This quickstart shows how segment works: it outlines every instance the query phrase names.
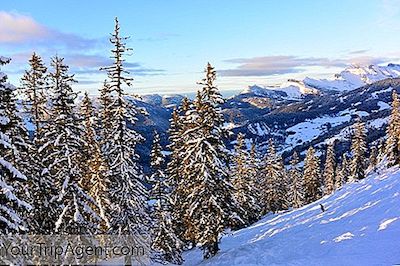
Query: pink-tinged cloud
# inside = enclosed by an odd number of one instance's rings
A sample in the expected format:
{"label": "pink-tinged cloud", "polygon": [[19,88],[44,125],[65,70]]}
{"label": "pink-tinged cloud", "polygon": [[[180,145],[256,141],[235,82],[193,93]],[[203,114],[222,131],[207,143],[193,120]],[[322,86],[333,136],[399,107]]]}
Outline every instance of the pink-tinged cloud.
{"label": "pink-tinged cloud", "polygon": [[294,56],[265,56],[249,58],[240,58],[225,60],[225,62],[236,64],[235,68],[221,70],[218,72],[224,76],[233,76],[237,77],[242,76],[268,76],[295,73],[301,73],[306,71],[310,67],[319,67],[323,68],[336,67],[344,67],[350,64],[364,65],[379,64],[390,61],[390,58],[380,57],[364,56],[359,56],[340,59],[335,59],[311,57],[306,58]]}
{"label": "pink-tinged cloud", "polygon": [[14,13],[10,13],[2,11],[0,11],[0,42],[7,43],[18,43],[26,41],[38,40],[39,39],[44,38],[50,35],[50,31],[45,27],[36,22],[35,20],[30,17]]}
{"label": "pink-tinged cloud", "polygon": [[99,45],[103,45],[107,44],[107,38],[91,39],[87,38],[71,33],[62,32],[48,27],[39,23],[32,18],[21,14],[2,11],[0,11],[0,44],[7,45],[15,45],[13,44],[24,45],[29,44],[32,48],[35,43],[37,48],[40,46],[49,48],[52,47],[62,47],[78,49],[95,49]]}

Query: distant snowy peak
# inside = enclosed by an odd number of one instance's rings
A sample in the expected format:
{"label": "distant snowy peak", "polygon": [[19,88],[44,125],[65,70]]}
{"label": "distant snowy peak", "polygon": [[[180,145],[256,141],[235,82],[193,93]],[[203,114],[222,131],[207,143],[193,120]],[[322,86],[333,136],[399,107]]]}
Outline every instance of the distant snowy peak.
{"label": "distant snowy peak", "polygon": [[358,88],[365,85],[378,81],[389,78],[395,78],[400,77],[400,65],[396,64],[388,64],[387,66],[383,66],[373,65],[365,66],[353,65],[348,67],[340,73],[335,75],[333,79],[321,79],[305,78],[304,83],[308,85],[319,89],[323,89],[341,91],[346,91]]}
{"label": "distant snowy peak", "polygon": [[304,95],[312,94],[314,95],[318,95],[320,91],[311,86],[307,84],[306,84],[302,81],[291,79],[288,80],[288,81],[282,84],[279,88],[279,90],[286,92],[288,97],[291,98],[300,98]]}
{"label": "distant snowy peak", "polygon": [[254,96],[266,97],[273,98],[279,98],[284,97],[287,95],[286,94],[278,90],[274,87],[263,87],[256,85],[252,85],[254,86],[250,86],[246,89],[244,90],[239,94],[250,94]]}
{"label": "distant snowy peak", "polygon": [[306,84],[302,81],[295,80],[291,79],[279,86],[271,86],[263,87],[256,85],[250,86],[239,94],[250,94],[256,96],[267,97],[275,99],[276,98],[299,99],[304,95],[311,94],[319,94],[318,90]]}
{"label": "distant snowy peak", "polygon": [[180,104],[184,97],[184,96],[176,94],[172,95],[166,95],[152,94],[148,94],[146,95],[141,95],[140,97],[143,102],[153,105],[167,107],[167,108],[176,106]]}
{"label": "distant snowy peak", "polygon": [[292,79],[290,79],[286,82],[278,86],[269,86],[263,87],[256,85],[250,86],[239,94],[251,94],[255,96],[274,98],[300,99],[305,95],[315,95],[319,94],[321,90],[346,91],[352,90],[374,82],[390,78],[395,78],[400,77],[400,64],[388,64],[387,66],[369,65],[370,66],[351,65],[338,74],[335,74],[332,79],[317,79],[306,77],[303,81]]}

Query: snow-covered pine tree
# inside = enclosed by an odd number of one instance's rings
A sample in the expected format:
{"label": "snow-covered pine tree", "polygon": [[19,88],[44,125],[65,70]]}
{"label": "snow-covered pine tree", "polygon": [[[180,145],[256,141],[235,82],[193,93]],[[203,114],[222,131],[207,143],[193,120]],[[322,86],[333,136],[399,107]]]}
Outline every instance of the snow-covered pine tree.
{"label": "snow-covered pine tree", "polygon": [[112,101],[109,109],[111,116],[111,138],[107,139],[107,143],[103,152],[108,161],[110,168],[110,200],[111,204],[110,223],[110,233],[128,235],[136,235],[139,242],[147,250],[148,244],[145,239],[148,235],[149,218],[147,202],[148,194],[143,182],[144,176],[137,164],[138,156],[135,151],[137,143],[143,140],[143,137],[131,128],[137,120],[138,109],[131,102],[126,99],[123,85],[131,86],[133,78],[127,76],[128,73],[123,66],[124,58],[124,54],[132,49],[126,47],[126,41],[129,37],[121,37],[118,19],[116,17],[114,33],[111,36],[110,41],[114,47],[111,50],[112,53],[113,65],[100,69],[107,71],[109,91]]}
{"label": "snow-covered pine tree", "polygon": [[396,90],[393,90],[392,95],[392,107],[391,114],[389,120],[389,124],[388,122],[386,137],[387,135],[386,146],[386,153],[388,164],[388,166],[392,166],[400,163],[400,109],[400,104]]}
{"label": "snow-covered pine tree", "polygon": [[111,112],[111,106],[113,102],[110,87],[106,80],[105,80],[102,87],[100,90],[99,104],[100,102],[99,111],[99,135],[100,139],[101,151],[105,153],[105,152],[111,148],[106,145],[110,145],[109,140],[113,138],[112,133],[112,120],[113,120]]}
{"label": "snow-covered pine tree", "polygon": [[353,127],[354,131],[352,138],[352,145],[351,147],[352,157],[350,169],[350,181],[359,180],[365,178],[366,158],[366,153],[367,149],[366,144],[366,136],[365,127],[360,118],[359,117]]}
{"label": "snow-covered pine tree", "polygon": [[100,232],[107,232],[110,227],[108,213],[109,215],[109,207],[110,203],[108,194],[110,185],[109,174],[109,167],[101,151],[100,143],[97,140],[95,128],[96,122],[96,118],[91,100],[86,92],[81,104],[81,117],[83,118],[84,130],[82,138],[84,142],[84,146],[82,150],[84,158],[83,169],[83,174],[79,184],[94,200],[97,206],[91,206],[98,211],[98,215],[103,219],[100,223]]}
{"label": "snow-covered pine tree", "polygon": [[178,187],[178,183],[179,183],[181,179],[181,175],[180,171],[181,167],[182,157],[181,149],[182,145],[181,137],[182,133],[182,119],[180,118],[178,110],[175,108],[172,113],[170,121],[170,127],[168,131],[169,135],[169,144],[167,147],[170,152],[169,160],[166,171],[167,179],[168,184],[171,189],[171,214],[173,218],[174,222],[173,224],[175,233],[179,238],[183,239],[183,235],[185,231],[183,220],[183,215],[184,211],[181,207],[181,201],[185,198],[182,192]]}
{"label": "snow-covered pine tree", "polygon": [[164,171],[165,165],[165,158],[162,152],[162,147],[161,147],[159,134],[156,131],[154,135],[153,146],[151,152],[151,162],[150,162],[153,172],[150,178],[150,181],[152,185],[151,198],[155,201],[152,212],[153,214],[153,237],[152,248],[156,251],[159,258],[163,263],[167,262],[177,264],[183,264],[182,252],[183,242],[175,235],[171,211],[171,187],[169,187],[167,176]]}
{"label": "snow-covered pine tree", "polygon": [[29,214],[30,232],[39,234],[44,233],[44,228],[41,223],[44,216],[43,212],[46,207],[46,202],[45,198],[49,196],[45,188],[48,181],[42,174],[44,167],[41,157],[38,152],[41,145],[39,141],[42,137],[42,128],[49,116],[47,102],[48,91],[47,76],[47,70],[40,56],[34,53],[29,61],[30,69],[25,72],[21,80],[21,86],[20,90],[23,97],[22,101],[25,111],[28,115],[32,124],[34,125],[35,129],[33,133],[33,141],[29,141],[29,151],[25,148],[25,154],[29,154],[29,159],[24,159],[27,165],[24,168],[26,173],[30,173],[27,190],[29,192],[29,196],[33,209]]}
{"label": "snow-covered pine tree", "polygon": [[260,162],[257,150],[256,142],[252,142],[250,150],[249,157],[247,165],[248,174],[253,181],[254,187],[253,185],[252,191],[253,189],[253,195],[256,199],[258,204],[257,209],[259,209],[256,219],[258,220],[261,216],[262,209],[261,198],[261,194],[260,181],[259,183],[260,177]]}
{"label": "snow-covered pine tree", "polygon": [[[17,107],[16,90],[14,86],[12,89],[1,92],[2,99],[1,100],[5,110],[4,110],[9,120],[7,125],[4,129],[4,134],[8,136],[14,148],[5,150],[2,157],[17,169],[25,176],[28,177],[28,181],[17,179],[12,180],[12,184],[15,190],[15,194],[21,198],[33,205],[33,197],[30,185],[36,180],[37,173],[36,161],[34,156],[32,143],[29,138],[29,134],[20,116],[20,113]],[[30,218],[32,211],[25,209],[21,210],[25,212],[19,214],[25,218],[30,226],[33,222]],[[33,225],[28,228],[33,231]]]}
{"label": "snow-covered pine tree", "polygon": [[[350,174],[350,164],[348,158],[349,157],[345,154],[343,154],[342,159],[341,165],[341,169],[340,174],[342,178],[341,181],[341,185],[345,184],[345,183],[349,182]],[[338,189],[338,186],[337,187]]]}
{"label": "snow-covered pine tree", "polygon": [[81,137],[83,132],[83,128],[80,124],[81,120],[75,112],[75,101],[77,94],[73,92],[71,85],[75,82],[72,75],[68,73],[69,67],[65,65],[62,58],[57,56],[52,58],[51,65],[53,69],[49,76],[49,84],[53,93],[50,99],[53,107],[50,115],[51,123],[47,123],[43,129],[43,139],[39,141],[44,144],[39,151],[42,155],[46,170],[44,174],[48,176],[47,180],[51,182],[46,189],[49,196],[54,196],[49,200],[44,200],[46,211],[42,215],[46,214],[45,220],[41,222],[44,231],[47,233],[57,232],[70,234],[85,233],[92,233],[97,229],[100,218],[92,207],[96,205],[94,201],[79,184],[83,174],[82,164],[83,160],[82,148],[85,144]]}
{"label": "snow-covered pine tree", "polygon": [[335,188],[335,177],[336,163],[335,146],[334,148],[335,143],[333,142],[327,146],[326,159],[324,169],[324,180],[325,194],[328,195],[334,192]]}
{"label": "snow-covered pine tree", "polygon": [[264,160],[264,163],[261,175],[262,201],[264,205],[263,208],[263,213],[267,213],[269,211],[275,212],[286,209],[288,208],[287,195],[287,189],[288,185],[286,181],[285,171],[281,157],[277,155],[275,148],[275,144],[271,138],[269,141],[269,148]]}
{"label": "snow-covered pine tree", "polygon": [[335,180],[335,190],[340,189],[342,187],[344,178],[342,170],[342,162],[338,162],[337,165],[335,172],[336,179]]}
{"label": "snow-covered pine tree", "polygon": [[259,178],[260,172],[259,174],[260,164],[259,155],[257,150],[257,146],[255,142],[253,141],[252,141],[250,150],[249,154],[248,169],[254,177],[254,179],[256,183],[256,187],[258,191],[258,199],[260,196],[260,191]]}
{"label": "snow-covered pine tree", "polygon": [[305,188],[305,199],[306,203],[310,203],[319,199],[322,195],[322,186],[320,168],[320,161],[318,157],[315,153],[314,149],[311,145],[307,152],[305,160],[303,176],[304,180]]}
{"label": "snow-covered pine tree", "polygon": [[48,87],[47,80],[47,69],[43,62],[41,57],[34,52],[29,60],[30,69],[26,71],[21,79],[21,87],[22,93],[24,97],[24,105],[26,112],[30,114],[30,118],[35,127],[35,135],[40,135],[43,122],[46,120],[48,114],[47,107],[47,97],[48,93],[47,91]]}
{"label": "snow-covered pine tree", "polygon": [[378,163],[378,150],[376,146],[374,146],[376,145],[372,146],[370,150],[369,163],[369,167],[368,167],[371,171],[375,171]]}
{"label": "snow-covered pine tree", "polygon": [[291,200],[291,204],[290,205],[294,208],[298,208],[303,206],[305,202],[305,193],[304,182],[302,172],[298,165],[299,163],[299,157],[297,152],[295,151],[292,156],[291,162],[290,160],[291,167],[288,172],[290,183],[290,194],[289,199]]}
{"label": "snow-covered pine tree", "polygon": [[256,176],[254,173],[254,167],[252,164],[252,160],[249,153],[247,152],[244,141],[244,134],[239,133],[237,137],[237,142],[235,147],[235,151],[233,167],[231,169],[232,175],[232,183],[235,189],[234,195],[238,203],[241,210],[240,214],[242,219],[245,223],[246,226],[258,220],[261,209],[259,204],[259,200],[257,197],[259,193],[256,182]]}
{"label": "snow-covered pine tree", "polygon": [[[27,177],[9,161],[6,159],[12,154],[18,154],[18,146],[14,145],[12,138],[6,133],[12,131],[15,124],[12,123],[9,111],[10,99],[13,98],[15,87],[7,82],[7,75],[0,71],[0,192],[0,234],[19,233],[27,231],[27,217],[21,216],[32,208],[21,196],[23,194],[22,187],[17,183],[26,182]],[[0,57],[0,66],[4,65],[10,62],[10,58]]]}
{"label": "snow-covered pine tree", "polygon": [[219,106],[223,103],[222,97],[214,83],[216,76],[214,69],[209,63],[206,68],[206,77],[199,84],[204,87],[197,95],[194,108],[187,112],[185,124],[188,127],[182,135],[183,142],[182,178],[177,186],[182,192],[186,200],[181,202],[184,213],[183,220],[185,224],[185,239],[200,245],[205,259],[209,258],[215,255],[219,249],[218,245],[219,235],[224,229],[233,224],[237,216],[235,212],[237,205],[233,196],[233,188],[228,179],[227,162],[228,155],[222,138],[223,132],[222,126],[224,120]]}

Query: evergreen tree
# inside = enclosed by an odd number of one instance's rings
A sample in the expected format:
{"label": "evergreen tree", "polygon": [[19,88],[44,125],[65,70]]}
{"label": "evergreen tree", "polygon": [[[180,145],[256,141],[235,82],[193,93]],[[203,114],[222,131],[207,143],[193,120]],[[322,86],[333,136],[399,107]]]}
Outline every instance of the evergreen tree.
{"label": "evergreen tree", "polygon": [[[32,208],[21,196],[23,196],[19,182],[26,182],[27,178],[22,172],[18,170],[14,164],[7,159],[11,154],[13,155],[18,154],[18,145],[13,144],[13,139],[6,133],[14,130],[15,124],[10,116],[16,114],[10,114],[10,105],[14,104],[12,101],[15,87],[7,82],[7,77],[4,73],[0,72],[0,191],[2,192],[0,195],[0,233],[2,234],[17,233],[27,231],[27,218],[20,214],[24,214]],[[0,57],[0,66],[9,63],[10,59],[4,57]]]}
{"label": "evergreen tree", "polygon": [[[74,102],[77,96],[72,90],[71,84],[74,82],[73,75],[69,75],[68,68],[63,62],[63,58],[55,56],[52,60],[51,64],[54,69],[50,76],[50,85],[53,92],[51,99],[53,108],[50,117],[52,123],[48,123],[43,129],[44,133],[41,143],[44,143],[39,151],[43,156],[48,181],[46,189],[49,195],[54,197],[44,200],[47,211],[47,218],[42,223],[44,232],[49,233],[54,231],[71,234],[82,233],[92,233],[97,227],[97,223],[100,219],[96,213],[90,206],[96,205],[92,198],[86,193],[79,184],[83,174],[82,164],[83,160],[82,147],[84,147],[84,142],[81,138],[83,130],[80,124],[80,119],[75,112],[75,106]],[[58,217],[56,221],[53,220],[54,216]]]}
{"label": "evergreen tree", "polygon": [[366,159],[366,134],[365,130],[364,123],[363,124],[359,118],[358,120],[354,125],[354,132],[352,138],[352,145],[351,147],[352,157],[350,169],[350,179],[351,181],[363,179],[365,177]]}
{"label": "evergreen tree", "polygon": [[[22,198],[34,208],[33,196],[31,186],[36,179],[38,173],[36,170],[38,169],[34,155],[32,143],[29,138],[29,134],[18,111],[17,107],[16,92],[17,91],[13,86],[13,89],[5,91],[2,96],[4,111],[9,120],[7,127],[4,127],[4,134],[8,136],[14,148],[4,151],[3,155],[4,159],[12,165],[28,178],[27,180],[16,179],[12,181],[15,192],[18,197]],[[30,218],[31,211],[24,208],[20,214],[27,221],[30,226],[30,230],[34,229],[32,225],[36,222]]]}
{"label": "evergreen tree", "polygon": [[105,140],[103,153],[107,159],[110,167],[110,200],[111,204],[110,223],[110,232],[115,234],[138,235],[138,241],[147,249],[148,245],[140,236],[146,237],[148,233],[149,218],[148,213],[148,208],[146,200],[148,198],[147,191],[143,184],[144,177],[140,169],[137,164],[138,156],[135,151],[136,144],[144,138],[131,128],[137,120],[138,108],[125,98],[126,95],[123,88],[123,85],[131,86],[132,78],[124,75],[128,73],[123,66],[124,58],[124,54],[132,49],[126,47],[125,41],[128,37],[121,37],[118,19],[116,17],[115,22],[115,30],[110,39],[110,41],[114,47],[111,51],[112,53],[113,65],[101,69],[107,71],[109,80],[108,83],[108,96],[112,98],[110,106],[103,106],[102,109],[109,109],[110,115],[111,138]]}
{"label": "evergreen tree", "polygon": [[[22,102],[26,113],[29,115],[30,121],[35,126],[33,141],[30,141],[27,132],[23,133],[25,146],[23,149],[24,156],[22,161],[26,164],[20,169],[24,169],[25,173],[30,175],[26,188],[27,193],[33,209],[29,214],[30,231],[39,234],[46,233],[45,228],[42,223],[47,203],[46,199],[48,196],[49,181],[42,174],[44,167],[41,157],[39,153],[39,149],[42,144],[39,140],[43,138],[42,133],[42,129],[45,124],[49,116],[47,102],[48,91],[47,76],[47,70],[40,56],[34,53],[29,61],[30,69],[25,72],[21,80],[21,93],[24,97]],[[22,119],[19,123],[22,124]],[[21,134],[24,131],[20,130]]]}
{"label": "evergreen tree", "polygon": [[340,184],[340,187],[344,184],[348,182],[349,182],[350,174],[350,170],[348,158],[346,154],[343,154],[342,159],[340,170],[340,174],[341,178],[340,179],[340,183],[339,183],[339,179],[336,186],[336,188],[340,188],[339,187]]}
{"label": "evergreen tree", "polygon": [[324,170],[324,176],[325,194],[329,195],[330,194],[335,190],[335,175],[336,161],[334,147],[334,142],[330,144],[329,144],[327,148],[326,159]]}
{"label": "evergreen tree", "polygon": [[253,185],[252,190],[253,195],[257,201],[257,205],[256,209],[259,210],[256,216],[257,221],[261,216],[262,209],[261,198],[260,176],[260,164],[259,157],[257,151],[256,145],[253,141],[250,149],[249,158],[247,164],[247,168],[248,174],[250,179],[253,180]]}
{"label": "evergreen tree", "polygon": [[372,146],[370,151],[369,164],[369,168],[371,171],[375,171],[378,163],[378,150],[376,146]]}
{"label": "evergreen tree", "polygon": [[109,139],[113,138],[112,133],[112,122],[113,118],[111,112],[113,101],[109,84],[105,80],[100,91],[99,104],[100,102],[99,113],[99,127],[100,143],[102,152],[106,152],[110,149],[109,144]]}
{"label": "evergreen tree", "polygon": [[183,242],[175,235],[171,213],[171,189],[169,186],[167,177],[164,172],[165,160],[160,143],[159,133],[155,132],[151,154],[151,166],[154,172],[151,177],[150,180],[152,184],[151,198],[155,201],[153,212],[154,223],[153,230],[154,239],[152,244],[152,248],[159,253],[161,262],[167,262],[177,264],[183,264],[182,251]]}
{"label": "evergreen tree", "polygon": [[400,109],[400,105],[398,97],[396,90],[393,90],[392,95],[392,109],[387,128],[386,153],[388,164],[388,166],[392,166],[400,163]]}
{"label": "evergreen tree", "polygon": [[319,199],[322,195],[321,180],[320,165],[320,161],[317,155],[315,155],[315,150],[311,145],[308,150],[306,155],[303,175],[305,186],[305,199],[306,203],[310,203]]}
{"label": "evergreen tree", "polygon": [[254,172],[252,168],[251,160],[250,156],[245,147],[244,139],[244,135],[240,132],[237,137],[237,143],[235,147],[235,152],[234,163],[232,169],[232,183],[235,189],[234,195],[238,203],[241,208],[241,217],[247,226],[248,225],[254,222],[258,219],[261,208],[259,204],[259,200],[257,197],[259,192],[256,186],[256,182]]}
{"label": "evergreen tree", "polygon": [[102,219],[100,226],[101,231],[106,232],[110,228],[108,215],[110,211],[109,208],[110,203],[108,194],[110,185],[109,174],[109,168],[107,163],[102,154],[100,145],[97,139],[95,128],[96,124],[93,105],[87,93],[86,92],[81,104],[81,117],[83,118],[84,126],[84,132],[82,138],[84,142],[83,153],[84,158],[83,175],[79,184],[94,200],[96,202],[96,206],[91,206],[95,208],[98,207],[99,215]]}
{"label": "evergreen tree", "polygon": [[294,152],[290,164],[291,162],[291,167],[289,171],[288,172],[290,183],[290,195],[289,199],[291,200],[291,206],[294,208],[299,208],[303,206],[305,202],[304,182],[301,170],[298,165],[299,161],[299,157],[297,152]]}
{"label": "evergreen tree", "polygon": [[286,198],[287,195],[286,190],[288,186],[286,182],[285,170],[283,165],[282,158],[278,156],[276,152],[274,143],[271,138],[269,141],[269,149],[267,154],[265,157],[265,163],[263,167],[262,174],[261,186],[263,190],[262,193],[262,201],[265,205],[263,209],[263,214],[269,211],[276,212],[282,210],[287,209],[288,205]]}
{"label": "evergreen tree", "polygon": [[48,114],[47,109],[47,91],[48,87],[47,80],[47,69],[43,62],[41,57],[35,53],[33,53],[29,61],[30,69],[25,72],[21,80],[22,85],[21,89],[23,93],[24,97],[24,105],[26,110],[30,115],[31,120],[35,126],[35,135],[40,136],[42,124],[45,121]]}
{"label": "evergreen tree", "polygon": [[213,67],[208,63],[206,70],[206,78],[199,83],[204,87],[197,95],[193,109],[187,111],[185,125],[186,129],[182,136],[183,141],[181,179],[178,185],[178,189],[185,199],[181,204],[184,211],[185,239],[200,245],[206,258],[214,256],[218,250],[219,235],[225,228],[234,223],[233,218],[237,217],[235,210],[237,206],[232,195],[233,189],[228,179],[227,164],[227,152],[222,137],[223,116],[219,107],[223,102],[222,96],[214,85],[216,73]]}
{"label": "evergreen tree", "polygon": [[183,235],[185,231],[185,227],[183,221],[183,215],[184,211],[181,207],[181,203],[185,198],[180,188],[178,190],[178,183],[182,180],[180,179],[181,175],[180,170],[182,160],[181,155],[181,150],[182,143],[181,139],[182,131],[182,122],[177,109],[174,109],[170,120],[169,137],[169,143],[168,148],[170,152],[169,162],[168,162],[166,171],[167,175],[167,180],[168,184],[171,189],[171,193],[172,215],[174,222],[174,230],[175,234],[179,236],[179,238],[183,239]]}

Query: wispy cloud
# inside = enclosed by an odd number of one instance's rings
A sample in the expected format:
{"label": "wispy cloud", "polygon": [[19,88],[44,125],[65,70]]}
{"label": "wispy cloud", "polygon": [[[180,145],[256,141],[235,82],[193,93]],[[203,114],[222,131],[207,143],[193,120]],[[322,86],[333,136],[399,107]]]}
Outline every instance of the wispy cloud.
{"label": "wispy cloud", "polygon": [[[390,61],[390,59],[385,57],[361,56],[353,56],[342,59],[335,59],[312,57],[283,56],[270,56],[247,58],[241,58],[225,60],[225,62],[232,63],[238,65],[234,68],[218,71],[224,76],[231,76],[235,77],[246,76],[267,76],[280,75],[294,73],[301,73],[307,71],[308,68],[313,67],[331,68],[332,67],[344,67],[350,64],[367,65],[384,63]],[[364,53],[364,49],[351,53],[355,55]]]}
{"label": "wispy cloud", "polygon": [[[87,75],[100,74],[105,72],[98,69],[101,67],[107,66],[112,64],[112,60],[110,58],[100,55],[73,54],[67,55],[65,59],[67,64],[71,66],[71,71],[78,74]],[[149,76],[160,75],[165,74],[165,70],[161,69],[149,68],[144,66],[138,62],[125,62],[124,65],[125,69],[135,76]]]}
{"label": "wispy cloud", "polygon": [[0,11],[0,44],[12,46],[13,45],[21,45],[44,44],[48,47],[52,45],[55,46],[61,46],[69,48],[82,49],[87,49],[94,48],[100,44],[107,44],[107,38],[87,38],[71,33],[62,32],[48,27],[39,23],[31,17],[13,12]]}
{"label": "wispy cloud", "polygon": [[48,29],[38,23],[30,17],[21,15],[14,13],[8,13],[0,10],[0,42],[5,43],[17,43],[34,40],[38,40],[42,38],[46,38],[49,34]]}
{"label": "wispy cloud", "polygon": [[362,50],[356,50],[348,52],[349,55],[353,55],[364,54],[368,52],[370,50],[364,49]]}
{"label": "wispy cloud", "polygon": [[316,58],[314,57],[304,58],[293,56],[265,56],[263,57],[241,58],[225,60],[225,62],[237,64],[239,65],[235,68],[219,71],[223,76],[266,76],[291,73],[296,73],[304,71],[304,68],[313,66],[336,67],[341,67],[346,64],[341,60],[331,60],[327,58]]}
{"label": "wispy cloud", "polygon": [[363,56],[356,56],[358,57],[354,57],[347,59],[348,63],[352,64],[363,65],[374,65],[381,64],[387,62],[388,62],[392,59],[384,57],[383,57]]}

